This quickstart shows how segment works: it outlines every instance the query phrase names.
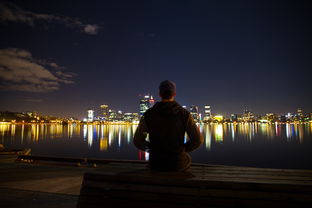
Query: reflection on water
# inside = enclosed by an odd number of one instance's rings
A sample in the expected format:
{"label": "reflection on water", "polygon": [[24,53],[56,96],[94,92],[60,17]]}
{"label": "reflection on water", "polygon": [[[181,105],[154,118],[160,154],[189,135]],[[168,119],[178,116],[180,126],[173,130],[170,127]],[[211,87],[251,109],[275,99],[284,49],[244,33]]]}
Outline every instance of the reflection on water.
{"label": "reflection on water", "polygon": [[135,131],[137,126],[131,125],[95,125],[89,124],[87,125],[83,125],[83,139],[88,142],[88,146],[90,149],[93,145],[97,145],[98,144],[93,142],[96,140],[100,141],[99,142],[99,148],[101,151],[105,151],[114,143],[116,143],[119,150],[124,142],[128,145],[131,143],[133,135]]}
{"label": "reflection on water", "polygon": [[223,129],[226,128],[226,124],[224,127],[222,124],[216,124],[214,127],[215,137],[215,141],[218,143],[223,143]]}
{"label": "reflection on water", "polygon": [[208,125],[205,125],[205,131],[204,135],[205,141],[205,146],[207,150],[210,150],[211,146],[211,133],[210,129]]}
{"label": "reflection on water", "polygon": [[[12,148],[32,148],[34,154],[38,153],[42,154],[47,152],[50,154],[61,155],[65,152],[74,156],[91,155],[94,157],[108,157],[145,160],[149,157],[148,153],[137,150],[132,143],[132,138],[138,125],[104,125],[70,124],[66,125],[54,124],[6,124],[0,123],[0,143]],[[312,123],[294,124],[289,123],[283,124],[275,123],[271,124],[265,123],[236,123],[212,124],[199,124],[199,128],[205,140],[200,150],[207,153],[211,152],[221,146],[230,146],[230,149],[243,144],[242,148],[248,148],[250,144],[283,145],[288,144],[292,145],[311,146],[312,134]],[[184,139],[187,140],[187,134]]]}
{"label": "reflection on water", "polygon": [[[100,151],[107,151],[112,145],[116,147],[120,150],[123,145],[132,145],[132,138],[137,127],[137,125],[96,125],[89,124],[81,125],[72,124],[68,125],[52,124],[31,124],[27,125],[5,124],[0,124],[0,135],[1,143],[13,143],[17,142],[20,144],[37,143],[43,140],[82,138],[83,138],[89,149],[94,146],[98,145]],[[235,143],[240,142],[250,143],[255,137],[259,137],[263,140],[273,141],[278,138],[284,139],[287,142],[293,142],[302,143],[306,138],[311,137],[312,131],[312,123],[300,124],[292,124],[288,123],[284,124],[250,123],[229,123],[227,124],[205,124],[198,126],[205,139],[204,145],[206,150],[210,150],[213,144],[221,144],[227,142]],[[185,141],[187,140],[187,136],[185,136]]]}

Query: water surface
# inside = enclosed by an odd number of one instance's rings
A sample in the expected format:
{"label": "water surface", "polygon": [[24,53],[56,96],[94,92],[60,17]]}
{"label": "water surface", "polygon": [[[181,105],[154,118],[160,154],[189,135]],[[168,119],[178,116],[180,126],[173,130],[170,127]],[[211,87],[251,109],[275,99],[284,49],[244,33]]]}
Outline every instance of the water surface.
{"label": "water surface", "polygon": [[[230,123],[226,124],[203,124],[198,126],[205,139],[204,144],[198,149],[191,153],[194,162],[214,164],[279,168],[289,168],[312,169],[312,123],[298,124],[272,124],[250,123],[241,123],[237,124]],[[113,159],[125,159],[144,160],[148,159],[148,154],[137,150],[131,141],[138,125],[97,125],[75,124],[64,125],[56,124],[0,124],[0,142],[9,148],[31,148],[34,155],[46,155],[76,157],[85,157]]]}

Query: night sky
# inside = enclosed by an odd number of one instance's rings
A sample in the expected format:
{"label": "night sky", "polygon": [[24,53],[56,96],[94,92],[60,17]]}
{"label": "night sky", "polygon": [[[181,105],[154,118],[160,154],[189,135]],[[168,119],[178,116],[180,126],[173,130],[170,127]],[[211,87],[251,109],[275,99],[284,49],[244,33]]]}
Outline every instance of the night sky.
{"label": "night sky", "polygon": [[312,112],[311,86],[312,46],[312,8],[307,1],[146,1],[37,1],[0,1],[0,8],[0,90],[1,95],[0,110],[19,111],[35,111],[47,115],[72,116],[82,119],[86,114],[88,108],[98,108],[100,104],[108,104],[111,108],[128,112],[138,112],[140,94],[152,93],[158,101],[158,86],[160,82],[167,79],[175,81],[177,85],[177,101],[182,105],[198,105],[202,111],[204,104],[211,104],[212,113],[220,113],[228,115],[232,113],[241,113],[245,107],[257,114],[294,112],[297,108],[301,108],[306,112]]}

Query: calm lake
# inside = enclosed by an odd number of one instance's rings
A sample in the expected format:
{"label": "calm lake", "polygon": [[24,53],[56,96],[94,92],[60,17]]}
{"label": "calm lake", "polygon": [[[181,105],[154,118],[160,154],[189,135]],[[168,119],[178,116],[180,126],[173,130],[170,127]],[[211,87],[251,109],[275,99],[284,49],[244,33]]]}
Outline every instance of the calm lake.
{"label": "calm lake", "polygon": [[[191,153],[194,162],[213,164],[278,168],[312,169],[312,123],[298,124],[273,124],[251,123],[244,123],[234,124],[230,123],[228,124],[203,124],[199,125],[200,131],[204,135],[205,141],[203,145],[198,149]],[[32,155],[45,155],[73,157],[85,157],[115,159],[123,159],[144,160],[148,159],[148,154],[137,150],[131,141],[138,125],[97,125],[75,124],[64,125],[54,124],[31,124],[27,125],[5,124],[0,124],[0,142],[9,148],[32,148]]]}

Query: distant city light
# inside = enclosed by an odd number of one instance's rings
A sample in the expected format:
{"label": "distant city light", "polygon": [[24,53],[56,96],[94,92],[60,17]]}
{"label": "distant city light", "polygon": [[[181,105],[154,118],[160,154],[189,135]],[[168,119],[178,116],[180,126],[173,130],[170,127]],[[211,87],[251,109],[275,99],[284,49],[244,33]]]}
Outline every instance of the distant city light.
{"label": "distant city light", "polygon": [[222,122],[224,119],[223,115],[218,114],[214,116],[213,119],[219,122]]}
{"label": "distant city light", "polygon": [[94,118],[94,110],[89,110],[87,111],[88,113],[88,118],[87,116],[88,122],[93,122]]}
{"label": "distant city light", "polygon": [[139,106],[140,116],[144,116],[143,115],[147,110],[153,106],[155,101],[152,96],[153,95],[146,95],[142,98],[144,99],[140,99]]}

